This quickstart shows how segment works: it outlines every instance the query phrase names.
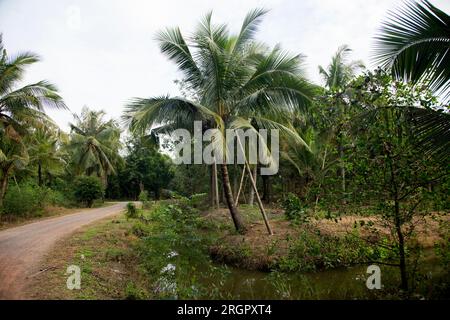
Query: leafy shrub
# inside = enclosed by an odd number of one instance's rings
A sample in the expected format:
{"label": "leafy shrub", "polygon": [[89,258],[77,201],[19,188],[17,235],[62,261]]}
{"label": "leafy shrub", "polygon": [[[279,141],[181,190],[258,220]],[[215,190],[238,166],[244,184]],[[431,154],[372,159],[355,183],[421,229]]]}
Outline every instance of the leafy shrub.
{"label": "leafy shrub", "polygon": [[208,196],[206,193],[202,193],[200,194],[195,194],[191,196],[190,201],[190,205],[195,208],[200,210],[204,210],[208,208],[209,207],[208,202]]}
{"label": "leafy shrub", "polygon": [[331,236],[322,234],[313,228],[302,228],[297,238],[290,242],[288,254],[277,261],[274,267],[279,270],[288,272],[299,271],[304,271],[308,272],[345,266],[361,263],[368,261],[376,261],[381,258],[383,254],[382,249],[384,248],[371,245],[359,237],[359,230],[353,229],[352,233],[342,237]]}
{"label": "leafy shrub", "polygon": [[149,211],[144,211],[144,219],[136,222],[132,232],[141,238],[137,246],[139,254],[143,261],[142,265],[149,275],[149,280],[152,284],[154,294],[159,298],[195,299],[208,294],[209,290],[196,276],[192,276],[192,270],[201,269],[203,274],[209,274],[216,279],[220,279],[221,274],[216,267],[211,264],[208,248],[208,237],[198,231],[198,222],[201,218],[198,212],[189,205],[189,200],[159,202]]}
{"label": "leafy shrub", "polygon": [[46,205],[47,201],[47,195],[48,189],[35,186],[28,184],[20,186],[15,185],[11,185],[5,196],[2,210],[4,214],[21,216],[34,215],[38,215],[40,210]]}
{"label": "leafy shrub", "polygon": [[146,203],[149,199],[148,192],[146,190],[142,190],[144,191],[141,191],[138,197],[138,200],[144,203],[145,201]]}
{"label": "leafy shrub", "polygon": [[285,210],[285,214],[288,220],[293,220],[305,222],[309,219],[308,218],[307,207],[303,205],[301,201],[295,194],[290,193],[286,195],[282,201],[281,205],[284,210]]}
{"label": "leafy shrub", "polygon": [[59,190],[47,189],[47,203],[55,206],[62,207],[71,207],[75,205],[75,199],[73,199],[73,194],[69,193],[65,194]]}
{"label": "leafy shrub", "polygon": [[132,282],[128,282],[125,289],[125,295],[127,300],[142,300],[147,298],[147,294],[146,294],[145,290],[137,286]]}
{"label": "leafy shrub", "polygon": [[91,176],[81,176],[76,179],[74,189],[74,195],[77,200],[78,201],[86,204],[87,207],[91,208],[95,200],[103,197],[104,193],[104,189],[99,179],[95,177]]}
{"label": "leafy shrub", "polygon": [[128,202],[127,205],[126,217],[129,218],[137,218],[138,216],[138,211],[134,203],[130,202]]}
{"label": "leafy shrub", "polygon": [[149,196],[147,191],[146,190],[142,190],[144,191],[141,191],[138,197],[138,200],[142,202],[142,208],[145,209],[150,209],[151,207],[151,202],[149,200]]}

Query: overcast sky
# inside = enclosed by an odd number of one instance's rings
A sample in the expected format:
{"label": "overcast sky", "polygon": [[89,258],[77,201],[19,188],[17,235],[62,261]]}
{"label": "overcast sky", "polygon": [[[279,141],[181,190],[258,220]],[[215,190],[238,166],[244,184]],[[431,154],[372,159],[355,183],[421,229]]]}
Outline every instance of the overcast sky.
{"label": "overcast sky", "polygon": [[[57,85],[71,112],[61,111],[48,110],[48,114],[64,129],[68,128],[67,124],[71,119],[71,113],[80,111],[83,105],[96,109],[103,109],[112,117],[119,118],[126,102],[132,97],[146,97],[170,93],[175,95],[179,92],[172,81],[180,77],[174,64],[166,59],[160,52],[154,39],[156,31],[169,26],[179,26],[184,34],[189,34],[202,16],[210,10],[214,11],[213,20],[222,23],[228,23],[231,31],[238,31],[245,14],[252,8],[263,7],[271,10],[261,26],[257,38],[272,46],[278,43],[293,53],[305,54],[310,79],[319,83],[318,65],[327,65],[332,55],[340,45],[347,44],[354,50],[352,58],[361,59],[370,67],[369,57],[374,35],[387,11],[400,4],[401,0],[191,0],[126,0],[57,0],[0,0],[0,28],[7,51],[12,54],[22,51],[32,51],[42,56],[42,62],[30,67],[25,81],[30,82],[45,79]],[[450,12],[450,0],[432,0],[431,2],[445,11]]]}

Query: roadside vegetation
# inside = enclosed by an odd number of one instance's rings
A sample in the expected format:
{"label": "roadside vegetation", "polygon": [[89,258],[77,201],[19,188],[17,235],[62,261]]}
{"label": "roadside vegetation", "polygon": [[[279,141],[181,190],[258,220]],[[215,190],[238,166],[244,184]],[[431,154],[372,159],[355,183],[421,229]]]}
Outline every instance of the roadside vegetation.
{"label": "roadside vegetation", "polygon": [[[448,259],[438,248],[435,255],[433,244],[444,244],[447,235],[442,233],[441,222],[448,221],[445,216],[436,216],[432,223],[421,223],[418,240],[424,247],[423,261],[433,264],[433,269],[419,267],[414,274],[413,288],[408,295],[397,290],[401,280],[394,266],[382,265],[384,289],[379,291],[368,290],[364,285],[368,276],[365,272],[366,266],[374,261],[387,263],[395,259],[395,255],[384,246],[390,242],[388,230],[379,222],[370,217],[348,216],[337,223],[309,211],[310,222],[292,221],[278,209],[270,209],[269,220],[273,223],[274,237],[265,236],[266,230],[260,220],[257,208],[241,207],[244,221],[253,228],[244,236],[234,231],[225,209],[201,211],[194,209],[192,199],[157,201],[145,210],[129,204],[126,215],[84,229],[70,239],[62,241],[43,263],[44,272],[36,276],[29,295],[33,298],[66,299],[194,299],[257,298],[284,299],[439,299],[448,298],[448,276],[446,266]],[[67,278],[64,267],[71,264],[81,266],[82,276],[81,290],[67,290],[65,286]],[[370,233],[359,227],[358,221],[372,222],[385,235],[378,246],[374,244]],[[430,270],[434,271],[432,277],[427,276]]]}
{"label": "roadside vegetation", "polygon": [[[225,25],[215,25],[212,13],[206,15],[191,36],[185,36],[178,27],[165,29],[158,34],[157,41],[162,53],[178,67],[180,96],[159,96],[130,99],[121,120],[107,119],[105,112],[84,108],[74,119],[69,133],[62,132],[45,113],[44,107],[66,108],[55,86],[44,81],[16,89],[27,65],[39,61],[36,55],[25,53],[10,59],[0,42],[0,188],[1,219],[37,216],[48,206],[89,207],[106,199],[131,201],[124,217],[90,228],[62,245],[49,260],[54,272],[43,272],[41,285],[55,286],[56,291],[45,290],[44,297],[93,299],[98,298],[159,299],[264,297],[286,299],[343,298],[448,299],[449,288],[450,134],[449,98],[450,93],[449,16],[425,0],[410,0],[387,17],[374,41],[376,69],[368,69],[362,61],[352,61],[352,50],[346,44],[338,49],[328,65],[319,67],[324,82],[315,84],[308,80],[303,68],[305,56],[286,52],[280,44],[272,48],[256,40],[257,29],[268,12],[259,8],[249,12],[236,35]],[[231,157],[224,144],[214,143],[214,164],[173,165],[178,144],[196,142],[173,139],[170,133],[183,128],[193,134],[196,120],[202,120],[201,134],[215,128],[226,138],[225,131],[279,129],[279,171],[273,176],[262,174],[267,165],[249,163],[251,146],[244,140],[241,146],[246,159],[244,164],[219,163],[216,159]],[[83,288],[80,292],[65,292],[64,271],[59,268],[68,263],[82,266]],[[383,290],[370,291],[365,287],[366,267],[372,264],[381,265],[383,272]],[[347,282],[328,289],[310,274],[331,275],[338,271]],[[259,146],[273,161],[271,146]],[[256,283],[238,287],[233,279]]]}

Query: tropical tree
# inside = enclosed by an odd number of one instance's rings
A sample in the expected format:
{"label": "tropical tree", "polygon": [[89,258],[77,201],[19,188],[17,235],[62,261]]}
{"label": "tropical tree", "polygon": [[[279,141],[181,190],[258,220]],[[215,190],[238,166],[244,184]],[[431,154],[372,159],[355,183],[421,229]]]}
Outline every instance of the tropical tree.
{"label": "tropical tree", "polygon": [[170,183],[173,177],[172,164],[169,157],[160,153],[155,145],[147,143],[143,138],[135,138],[130,140],[127,146],[127,155],[125,158],[125,165],[120,174],[121,180],[128,190],[129,193],[135,196],[144,191],[152,191],[156,199],[159,199],[162,188],[166,188]]}
{"label": "tropical tree", "polygon": [[[399,80],[410,82],[417,85],[426,85],[438,95],[440,95],[444,104],[448,104],[450,100],[450,16],[434,6],[427,0],[407,0],[405,5],[390,13],[387,20],[383,23],[379,34],[375,39],[375,50],[373,60],[383,68],[390,71],[393,77]],[[421,148],[424,153],[432,154],[445,161],[448,159],[450,147],[450,116],[446,107],[436,108],[417,108],[417,106],[411,106],[403,110],[409,114],[411,122],[415,125],[417,141],[417,146]]]}
{"label": "tropical tree", "polygon": [[414,132],[408,113],[403,111],[413,104],[426,108],[437,102],[430,90],[418,88],[411,83],[396,82],[389,74],[379,69],[374,72],[368,72],[354,80],[358,98],[357,104],[360,112],[353,122],[354,144],[351,161],[353,177],[351,186],[357,200],[376,204],[375,210],[391,232],[392,243],[387,246],[392,252],[400,271],[402,289],[407,290],[414,271],[409,265],[417,258],[416,250],[420,249],[414,239],[419,219],[431,214],[429,200],[436,201],[438,195],[433,186],[438,185],[449,175],[448,162],[443,165],[426,155],[412,143],[411,137]]}
{"label": "tropical tree", "polygon": [[26,68],[40,60],[38,56],[30,52],[20,53],[13,57],[9,57],[3,45],[1,33],[0,36],[0,122],[3,127],[11,126],[9,133],[13,129],[17,132],[23,131],[25,122],[28,124],[39,121],[46,118],[43,107],[66,108],[62,99],[57,93],[57,88],[53,85],[46,81],[41,81],[21,87],[19,87],[19,83],[23,78]]}
{"label": "tropical tree", "polygon": [[325,87],[329,90],[338,93],[342,93],[343,89],[344,91],[349,82],[353,79],[355,75],[359,70],[364,68],[362,61],[357,60],[353,61],[349,61],[349,56],[352,51],[347,45],[342,45],[344,46],[339,47],[337,51],[333,57],[331,63],[325,68],[319,65],[319,72],[323,79],[325,83]]}
{"label": "tropical tree", "polygon": [[101,180],[105,188],[107,185],[107,176],[115,173],[114,163],[121,160],[118,152],[120,147],[120,129],[117,123],[113,120],[104,121],[105,111],[93,111],[84,106],[80,116],[74,115],[77,124],[70,124],[71,129],[70,140],[68,148],[71,155],[71,160],[76,174],[97,175]]}
{"label": "tropical tree", "polygon": [[346,112],[345,106],[348,105],[348,96],[346,95],[346,91],[350,82],[354,77],[358,71],[364,68],[364,64],[360,61],[350,61],[349,56],[351,49],[346,45],[342,45],[332,58],[331,62],[326,69],[320,66],[319,67],[319,72],[322,76],[325,83],[327,102],[331,104],[334,110],[333,114],[335,131],[334,133],[337,141],[337,147],[341,163],[340,168],[342,191],[344,195],[346,191],[346,178],[344,158],[345,144],[345,136]]}
{"label": "tropical tree", "polygon": [[50,178],[56,174],[61,173],[66,163],[65,159],[66,154],[61,145],[62,141],[66,140],[66,135],[60,131],[56,126],[47,126],[46,127],[36,128],[27,138],[27,144],[29,144],[28,151],[30,158],[30,164],[36,165],[37,175],[37,182],[39,186],[43,185],[45,178]]}
{"label": "tropical tree", "polygon": [[31,52],[20,53],[12,57],[8,55],[4,47],[1,34],[0,35],[0,128],[1,132],[0,137],[0,159],[2,171],[0,198],[0,204],[3,199],[6,192],[9,176],[15,168],[22,168],[28,162],[29,158],[23,139],[29,132],[30,128],[41,126],[49,120],[44,111],[44,107],[66,108],[62,98],[57,94],[57,90],[55,86],[46,81],[41,81],[21,87],[19,84],[23,78],[26,67],[39,61],[39,57]]}
{"label": "tropical tree", "polygon": [[[238,35],[230,35],[226,25],[214,25],[211,20],[212,14],[207,14],[190,38],[185,39],[178,27],[159,32],[158,39],[162,52],[175,62],[184,76],[183,80],[188,87],[198,94],[199,100],[167,96],[154,97],[146,99],[136,98],[129,104],[124,118],[129,122],[131,131],[147,130],[157,123],[167,123],[173,128],[192,129],[195,120],[202,120],[206,128],[216,128],[224,135],[226,129],[236,129],[243,128],[254,129],[252,123],[257,123],[260,128],[275,128],[294,137],[298,142],[302,141],[286,124],[291,114],[308,106],[314,90],[312,85],[305,79],[301,65],[302,55],[291,56],[277,46],[271,51],[253,39],[266,10],[258,9],[252,11],[246,17]],[[236,229],[241,232],[246,231],[243,222],[234,202],[227,165],[221,163],[222,181],[226,202]]]}
{"label": "tropical tree", "polygon": [[11,173],[16,169],[23,169],[28,164],[29,160],[28,154],[25,146],[22,140],[12,137],[6,132],[8,131],[0,127],[0,168],[1,172],[0,185],[0,207],[3,203],[3,200],[5,196],[7,190],[8,184],[8,180]]}

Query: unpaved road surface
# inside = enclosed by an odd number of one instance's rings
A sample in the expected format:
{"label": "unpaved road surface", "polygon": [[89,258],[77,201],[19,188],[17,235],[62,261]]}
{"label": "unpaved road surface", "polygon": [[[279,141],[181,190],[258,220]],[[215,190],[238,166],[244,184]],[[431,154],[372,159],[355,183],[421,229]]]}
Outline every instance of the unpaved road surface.
{"label": "unpaved road surface", "polygon": [[53,245],[60,239],[68,236],[78,228],[100,219],[115,215],[121,212],[125,207],[126,203],[118,203],[110,206],[101,208],[84,210],[76,213],[44,220],[5,230],[0,232],[0,299],[21,299],[26,298],[23,293],[29,278],[39,272],[39,263],[46,253],[50,251]]}

